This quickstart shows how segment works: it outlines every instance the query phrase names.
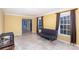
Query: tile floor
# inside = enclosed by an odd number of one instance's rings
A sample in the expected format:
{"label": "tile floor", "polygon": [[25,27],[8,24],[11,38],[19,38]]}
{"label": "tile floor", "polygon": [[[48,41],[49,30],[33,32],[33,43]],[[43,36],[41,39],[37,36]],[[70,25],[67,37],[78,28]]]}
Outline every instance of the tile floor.
{"label": "tile floor", "polygon": [[6,50],[12,50],[10,49],[15,50],[79,50],[79,47],[70,45],[63,42],[57,40],[53,41],[52,42],[45,39],[36,34],[30,33],[25,33],[27,34],[23,34],[22,36],[15,37],[15,47],[10,47]]}

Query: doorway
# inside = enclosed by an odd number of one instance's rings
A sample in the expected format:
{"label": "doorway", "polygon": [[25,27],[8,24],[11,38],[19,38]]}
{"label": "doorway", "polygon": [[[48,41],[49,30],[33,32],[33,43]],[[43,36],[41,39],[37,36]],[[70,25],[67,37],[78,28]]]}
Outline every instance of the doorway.
{"label": "doorway", "polygon": [[22,19],[22,34],[29,32],[32,32],[32,19]]}

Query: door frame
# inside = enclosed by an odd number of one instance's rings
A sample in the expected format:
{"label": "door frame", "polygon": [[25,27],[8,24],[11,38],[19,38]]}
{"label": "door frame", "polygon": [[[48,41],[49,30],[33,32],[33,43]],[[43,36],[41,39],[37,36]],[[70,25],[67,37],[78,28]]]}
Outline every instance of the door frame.
{"label": "door frame", "polygon": [[23,33],[23,23],[25,20],[26,19],[22,19],[22,35]]}
{"label": "door frame", "polygon": [[[32,32],[32,19],[25,19],[25,18],[22,18],[22,22],[23,22],[23,20],[30,20],[30,32]],[[23,26],[22,26],[22,33],[23,33]],[[22,25],[23,25],[23,24]]]}
{"label": "door frame", "polygon": [[32,33],[32,19],[30,19],[30,30]]}

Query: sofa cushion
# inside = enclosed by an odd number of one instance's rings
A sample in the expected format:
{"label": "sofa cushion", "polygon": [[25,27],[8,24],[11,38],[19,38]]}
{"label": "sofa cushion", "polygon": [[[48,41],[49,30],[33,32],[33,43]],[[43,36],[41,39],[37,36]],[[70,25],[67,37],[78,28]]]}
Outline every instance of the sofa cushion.
{"label": "sofa cushion", "polygon": [[47,29],[42,29],[42,33],[45,34],[52,35],[56,35],[57,32],[55,30]]}

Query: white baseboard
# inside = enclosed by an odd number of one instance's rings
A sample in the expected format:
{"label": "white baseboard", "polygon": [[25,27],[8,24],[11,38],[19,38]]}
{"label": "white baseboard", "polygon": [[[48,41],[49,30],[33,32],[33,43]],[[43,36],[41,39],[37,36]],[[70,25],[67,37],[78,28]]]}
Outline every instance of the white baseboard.
{"label": "white baseboard", "polygon": [[[63,40],[58,39],[58,40],[67,44],[69,44],[71,43]],[[79,47],[78,43],[77,45],[76,43],[75,46]]]}
{"label": "white baseboard", "polygon": [[79,46],[78,44],[77,44],[76,45],[78,48]]}
{"label": "white baseboard", "polygon": [[59,39],[58,40],[67,44],[69,44],[71,43],[66,41]]}

